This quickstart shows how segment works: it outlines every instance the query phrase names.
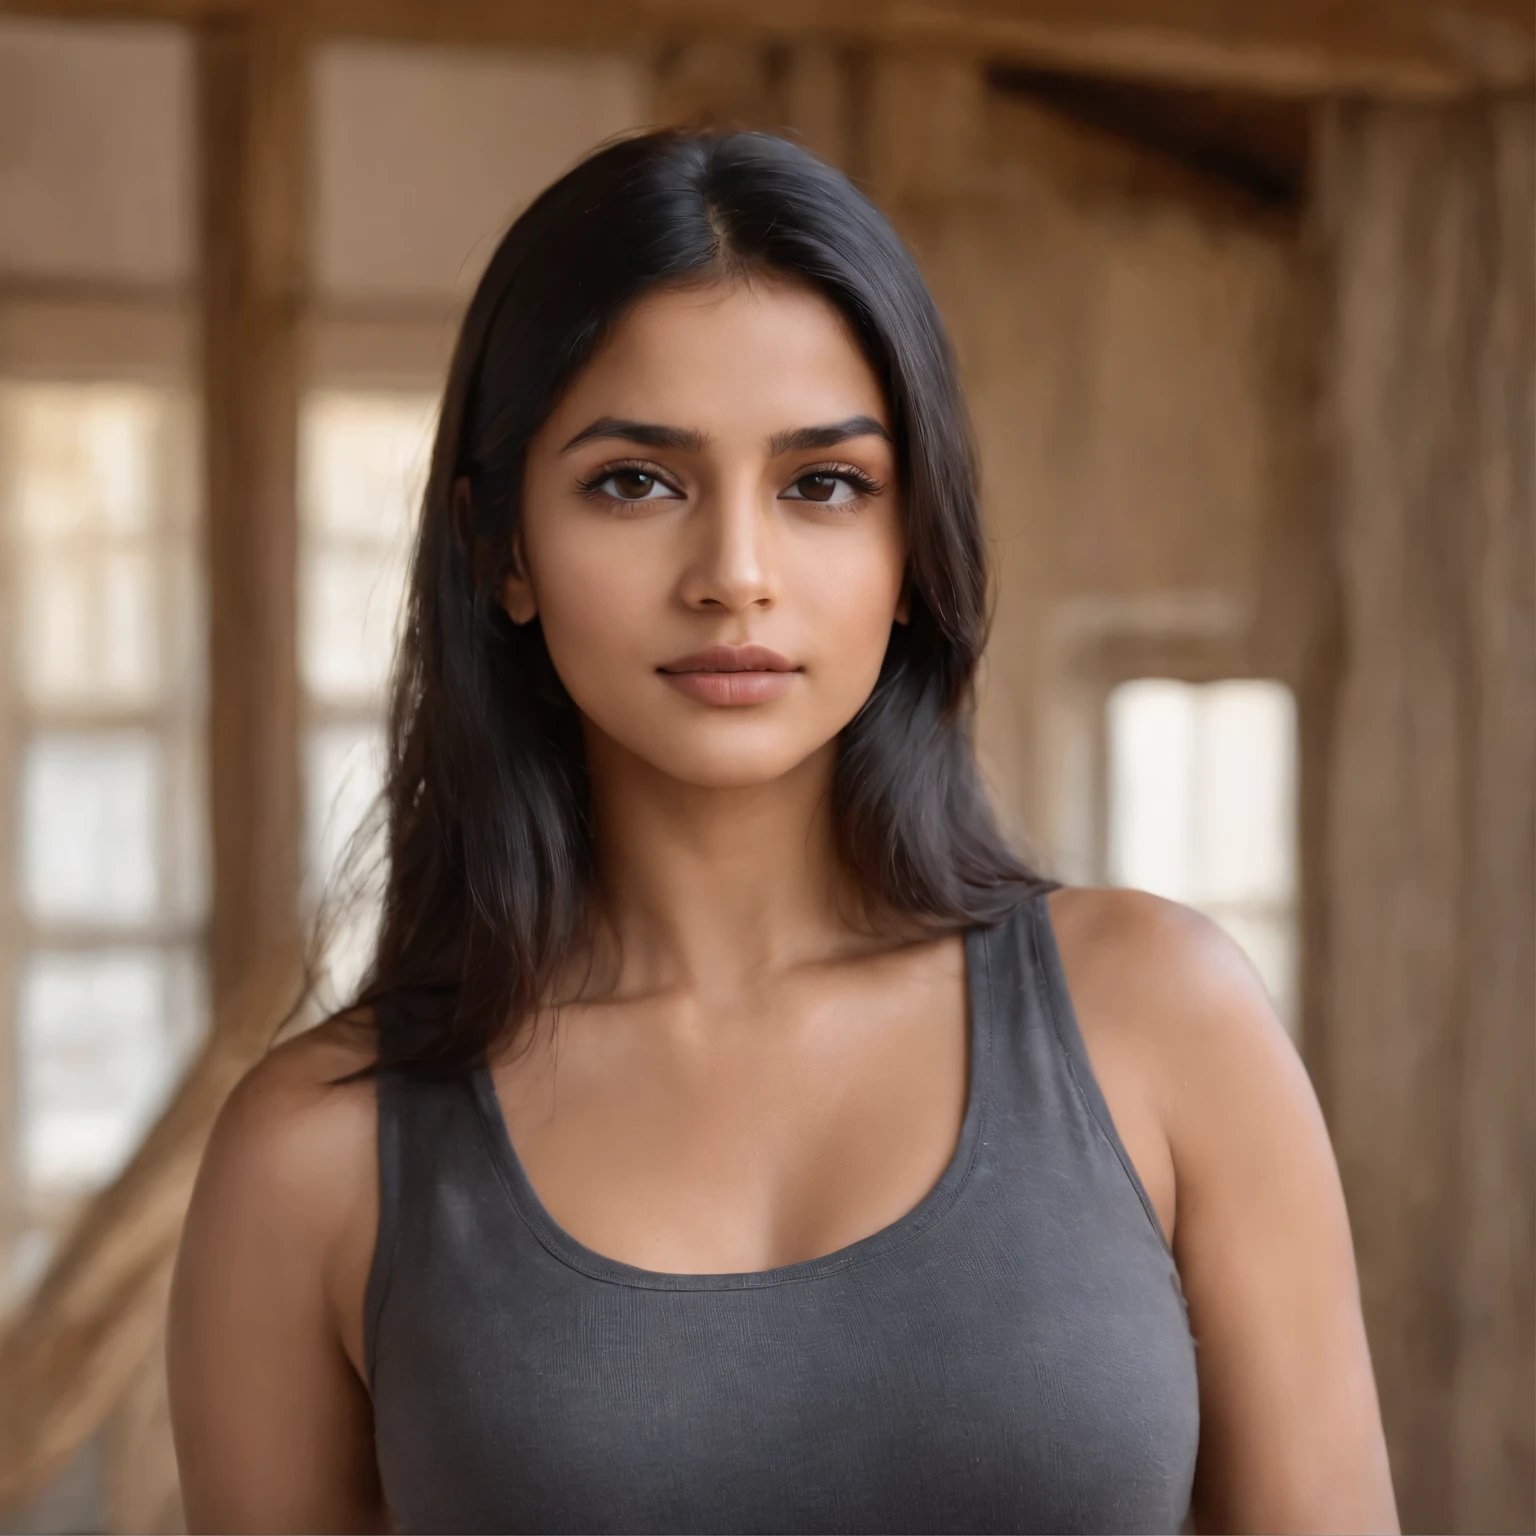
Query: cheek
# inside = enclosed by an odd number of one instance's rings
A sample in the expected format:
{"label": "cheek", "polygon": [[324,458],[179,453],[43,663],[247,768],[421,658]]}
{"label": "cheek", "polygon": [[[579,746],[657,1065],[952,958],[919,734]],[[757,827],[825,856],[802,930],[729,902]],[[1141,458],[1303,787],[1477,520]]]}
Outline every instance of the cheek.
{"label": "cheek", "polygon": [[651,629],[659,606],[665,605],[669,573],[638,548],[601,537],[556,537],[532,555],[530,561],[541,621],[556,667],[610,666],[617,655],[635,659],[637,645]]}
{"label": "cheek", "polygon": [[810,659],[815,665],[821,687],[834,686],[839,695],[849,691],[866,694],[872,688],[885,654],[902,581],[903,565],[900,552],[872,539],[850,539],[841,545],[829,540],[811,544],[789,573],[793,591],[785,594],[804,629]]}

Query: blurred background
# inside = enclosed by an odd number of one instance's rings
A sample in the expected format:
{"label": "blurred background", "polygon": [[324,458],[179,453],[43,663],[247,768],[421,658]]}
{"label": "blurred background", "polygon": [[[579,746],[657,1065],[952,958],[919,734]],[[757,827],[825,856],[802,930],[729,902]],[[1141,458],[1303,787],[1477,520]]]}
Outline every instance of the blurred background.
{"label": "blurred background", "polygon": [[[160,1351],[168,1270],[201,1143],[225,1093],[266,1044],[297,989],[305,926],[378,781],[382,696],[412,525],[454,324],[500,232],[538,189],[610,134],[675,120],[766,127],[794,135],[858,179],[914,248],[954,336],[977,424],[998,586],[978,732],[988,774],[1013,832],[1060,878],[1142,885],[1208,911],[1248,949],[1315,1079],[1343,1169],[1402,1513],[1409,1531],[1522,1531],[1536,1526],[1536,646],[1533,14],[1517,0],[497,0],[7,0],[0,8],[0,1530],[160,1531],[180,1528]],[[321,957],[336,996],[366,953],[367,903]]]}

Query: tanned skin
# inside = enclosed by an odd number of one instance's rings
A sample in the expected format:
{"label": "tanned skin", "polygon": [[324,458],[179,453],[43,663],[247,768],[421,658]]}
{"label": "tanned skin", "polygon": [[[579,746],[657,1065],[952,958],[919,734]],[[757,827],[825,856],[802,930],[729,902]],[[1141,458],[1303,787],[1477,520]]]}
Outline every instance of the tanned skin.
{"label": "tanned skin", "polygon": [[[838,734],[873,688],[892,622],[905,622],[904,543],[888,403],[837,312],[807,289],[760,279],[646,297],[617,329],[543,426],[528,455],[523,539],[502,602],[517,623],[539,615],[556,668],[583,716],[599,849],[598,938],[583,999],[540,1021],[534,1050],[493,1063],[494,1081],[520,1160],[553,1218],[584,1245],[629,1264],[672,1272],[750,1271],[808,1260],[869,1236],[918,1204],[953,1156],[967,1099],[967,1001],[962,938],[925,938],[867,903],[837,859],[829,795]],[[1201,1432],[1194,1515],[1201,1531],[1391,1532],[1397,1523],[1339,1178],[1311,1086],[1254,973],[1232,942],[1201,916],[1141,893],[1072,888],[1048,898],[1076,1012],[1111,1113],[1173,1248],[1198,1345]],[[389,1529],[374,1460],[361,1313],[379,1212],[373,1087],[328,1085],[373,1058],[366,1020],[340,1020],[278,1048],[237,1087],[213,1132],[187,1222],[172,1295],[169,1359],[174,1426],[189,1525],[193,1531],[376,1531]],[[778,698],[744,707],[699,701],[657,669],[718,644],[769,646],[798,668]],[[853,424],[832,446],[800,429]]]}

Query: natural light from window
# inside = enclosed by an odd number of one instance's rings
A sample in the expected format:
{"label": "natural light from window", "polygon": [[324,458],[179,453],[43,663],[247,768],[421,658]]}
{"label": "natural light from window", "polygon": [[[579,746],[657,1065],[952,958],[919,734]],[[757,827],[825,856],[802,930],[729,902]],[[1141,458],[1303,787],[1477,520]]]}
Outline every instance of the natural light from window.
{"label": "natural light from window", "polygon": [[[377,798],[382,774],[385,692],[399,630],[410,551],[426,477],[437,406],[435,393],[325,390],[307,397],[301,422],[300,665],[306,700],[304,759],[306,881],[312,904],[339,894],[332,883],[354,834]],[[338,917],[324,956],[323,1003],[339,1002],[362,973],[376,921],[378,891],[371,885]]]}
{"label": "natural light from window", "polygon": [[14,382],[0,388],[0,547],[3,551],[4,647],[12,660],[4,691],[13,728],[0,775],[10,785],[12,950],[3,1010],[13,1023],[19,1116],[12,1148],[19,1206],[15,1283],[22,1287],[75,1199],[114,1177],[141,1138],[187,1059],[205,1022],[200,941],[205,893],[193,535],[184,414],[172,392],[148,385]]}
{"label": "natural light from window", "polygon": [[1108,701],[1108,875],[1113,883],[1143,889],[1193,906],[1220,924],[1248,953],[1293,1037],[1298,1030],[1296,900],[1296,729],[1294,695],[1279,681],[1246,679],[1197,684],[1147,677],[1114,688]]}

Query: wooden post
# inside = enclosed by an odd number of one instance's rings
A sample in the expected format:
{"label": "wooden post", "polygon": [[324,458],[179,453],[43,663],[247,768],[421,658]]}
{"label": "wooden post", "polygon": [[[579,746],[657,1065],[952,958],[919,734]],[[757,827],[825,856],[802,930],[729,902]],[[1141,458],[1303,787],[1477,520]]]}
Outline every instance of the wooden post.
{"label": "wooden post", "polygon": [[209,618],[209,775],[213,870],[209,952],[215,1009],[276,952],[296,949],[299,935],[299,860],[298,689],[295,640],[296,490],[299,325],[307,252],[307,88],[300,39],[284,7],[274,5],[230,21],[205,23],[199,44],[205,432],[205,513]]}
{"label": "wooden post", "polygon": [[1532,453],[1536,426],[1536,305],[1532,305],[1536,113],[1528,95],[1431,110],[1341,105],[1324,113],[1318,138],[1318,227],[1330,308],[1325,460],[1339,571],[1340,664],[1326,790],[1327,857],[1321,883],[1326,1002],[1314,1053],[1354,1221],[1365,1303],[1405,1530],[1522,1531],[1536,1526],[1536,977],[1536,546]]}

